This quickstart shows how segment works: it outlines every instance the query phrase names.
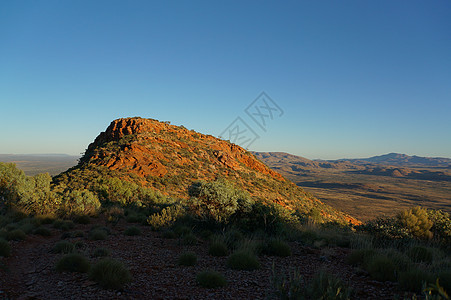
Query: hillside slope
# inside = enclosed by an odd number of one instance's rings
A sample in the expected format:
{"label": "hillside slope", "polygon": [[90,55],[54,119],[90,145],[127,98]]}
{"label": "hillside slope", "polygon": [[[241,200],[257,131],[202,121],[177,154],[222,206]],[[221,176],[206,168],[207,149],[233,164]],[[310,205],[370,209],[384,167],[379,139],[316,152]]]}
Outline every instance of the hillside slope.
{"label": "hillside slope", "polygon": [[150,187],[174,198],[184,199],[188,197],[187,189],[195,180],[212,180],[223,178],[231,182],[236,186],[249,192],[255,200],[267,203],[275,203],[303,214],[308,214],[312,209],[319,210],[325,220],[356,223],[358,221],[326,205],[262,163],[246,150],[234,144],[211,136],[198,133],[179,126],[171,125],[167,122],[161,122],[151,119],[135,118],[117,119],[89,145],[79,164],[73,168],[61,174],[55,178],[55,183],[76,187],[82,186],[88,187],[102,176],[113,177],[139,184],[145,187]]}

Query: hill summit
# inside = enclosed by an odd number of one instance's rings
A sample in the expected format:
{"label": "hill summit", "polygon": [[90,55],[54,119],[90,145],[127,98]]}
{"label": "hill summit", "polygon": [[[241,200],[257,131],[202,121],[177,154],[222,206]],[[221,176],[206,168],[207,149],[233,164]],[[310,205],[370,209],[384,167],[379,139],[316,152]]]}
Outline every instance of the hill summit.
{"label": "hill summit", "polygon": [[355,219],[326,205],[259,161],[255,156],[243,148],[232,143],[179,126],[170,125],[169,122],[160,122],[156,120],[136,117],[114,120],[88,147],[79,164],[56,177],[54,181],[76,187],[81,185],[88,187],[101,176],[118,178],[124,181],[132,182],[146,188],[150,188],[181,201],[188,198],[188,188],[197,180],[212,181],[218,179],[226,179],[238,188],[248,191],[254,200],[274,204],[307,216],[314,211],[326,221],[333,221],[359,223]]}

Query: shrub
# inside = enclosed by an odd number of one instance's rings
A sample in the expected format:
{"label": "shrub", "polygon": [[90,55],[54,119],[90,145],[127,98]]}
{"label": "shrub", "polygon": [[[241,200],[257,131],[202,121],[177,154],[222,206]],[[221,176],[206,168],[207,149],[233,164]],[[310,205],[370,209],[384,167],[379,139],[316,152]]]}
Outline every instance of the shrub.
{"label": "shrub", "polygon": [[371,277],[379,281],[395,281],[396,277],[396,269],[395,265],[392,260],[387,257],[380,255],[374,255],[370,260],[367,266],[367,271],[370,273]]}
{"label": "shrub", "polygon": [[130,283],[132,279],[129,270],[120,262],[116,260],[109,258],[104,258],[93,266],[90,272],[89,278],[99,283],[102,287],[112,289],[121,289],[125,284]]}
{"label": "shrub", "polygon": [[422,238],[432,238],[433,233],[429,230],[433,227],[433,222],[429,219],[428,214],[426,209],[419,207],[415,207],[408,210],[403,211],[396,216],[402,226],[406,228],[409,232],[409,233],[415,237]]}
{"label": "shrub", "polygon": [[104,240],[106,239],[108,234],[107,233],[105,230],[99,229],[95,229],[91,231],[90,231],[89,235],[89,239],[94,240]]}
{"label": "shrub", "polygon": [[96,248],[93,253],[93,256],[96,257],[104,257],[109,255],[110,254],[109,250],[108,250],[104,248]]}
{"label": "shrub", "polygon": [[236,188],[229,182],[223,179],[219,179],[212,182],[198,181],[191,185],[188,190],[189,196],[193,197],[189,200],[189,206],[192,212],[201,219],[214,221],[220,223],[227,223],[232,215],[236,213],[240,214],[251,211],[252,203],[250,196],[247,192]]}
{"label": "shrub", "polygon": [[37,228],[36,228],[34,232],[36,234],[43,236],[51,236],[51,232],[48,228],[41,226]]}
{"label": "shrub", "polygon": [[400,272],[398,280],[400,287],[405,290],[415,292],[422,292],[422,287],[424,283],[429,283],[433,282],[433,278],[430,273],[424,270],[418,268],[414,268],[406,271]]}
{"label": "shrub", "polygon": [[15,241],[24,240],[26,238],[26,234],[20,229],[16,229],[11,231],[10,231],[6,233],[6,239],[9,240],[17,240]]}
{"label": "shrub", "polygon": [[196,279],[197,283],[203,287],[208,288],[216,288],[225,286],[227,283],[226,279],[224,277],[221,273],[214,271],[206,271],[199,273],[196,277]]}
{"label": "shrub", "polygon": [[228,254],[228,250],[227,245],[223,242],[218,240],[212,242],[209,247],[208,253],[213,256],[219,256],[217,257],[223,256],[227,256]]}
{"label": "shrub", "polygon": [[57,242],[51,250],[52,253],[62,253],[66,254],[70,253],[74,251],[74,246],[72,243],[65,241],[59,241],[61,242]]}
{"label": "shrub", "polygon": [[179,257],[178,262],[179,265],[188,266],[194,266],[197,262],[197,257],[195,253],[191,252],[185,252]]}
{"label": "shrub", "polygon": [[150,216],[147,220],[147,223],[155,230],[159,230],[162,228],[166,228],[172,226],[178,218],[179,219],[184,213],[184,209],[179,205],[173,205],[162,209],[160,213],[154,214]]}
{"label": "shrub", "polygon": [[10,246],[8,242],[2,239],[0,239],[0,256],[6,257],[10,256],[11,250]]}
{"label": "shrub", "polygon": [[351,291],[348,286],[343,283],[339,278],[327,272],[321,271],[315,275],[309,285],[308,289],[311,299],[350,299]]}
{"label": "shrub", "polygon": [[230,255],[227,261],[227,266],[232,269],[239,270],[253,270],[258,269],[260,268],[260,264],[256,256],[248,251],[246,251],[240,250]]}
{"label": "shrub", "polygon": [[433,254],[431,250],[431,249],[421,246],[414,246],[407,251],[407,255],[415,262],[422,262],[431,263],[433,259]]}
{"label": "shrub", "polygon": [[85,215],[77,215],[76,217],[75,215],[74,221],[79,224],[85,224],[85,225],[90,223],[90,221],[91,221],[89,216]]}
{"label": "shrub", "polygon": [[141,231],[140,228],[133,226],[129,227],[124,231],[125,236],[126,235],[129,236],[134,236],[141,235]]}
{"label": "shrub", "polygon": [[270,255],[282,257],[286,257],[291,255],[291,249],[289,245],[285,242],[279,239],[271,239],[266,243],[266,247],[264,249],[264,253]]}
{"label": "shrub", "polygon": [[433,225],[431,229],[432,232],[446,242],[451,242],[451,217],[449,213],[441,211],[442,210],[428,210],[428,217],[433,223]]}
{"label": "shrub", "polygon": [[56,265],[56,269],[60,272],[64,271],[73,272],[85,273],[90,270],[90,265],[88,261],[85,257],[81,255],[76,253],[71,253],[73,254],[68,254],[64,256],[58,261]]}
{"label": "shrub", "polygon": [[82,189],[66,189],[61,196],[61,207],[64,212],[69,215],[93,215],[97,212],[101,205],[99,200],[95,194],[88,190]]}

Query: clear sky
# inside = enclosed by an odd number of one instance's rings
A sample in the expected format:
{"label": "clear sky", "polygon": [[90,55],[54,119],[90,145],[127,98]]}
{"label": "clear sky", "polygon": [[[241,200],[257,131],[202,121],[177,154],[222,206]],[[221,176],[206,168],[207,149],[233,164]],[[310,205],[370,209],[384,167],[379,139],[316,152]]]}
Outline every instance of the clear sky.
{"label": "clear sky", "polygon": [[[94,138],[115,118],[137,116],[153,118],[217,136],[239,116],[259,137],[248,149],[257,151],[282,151],[311,158],[331,159],[372,156],[392,152],[430,156],[451,157],[451,1],[446,1],[189,1],[18,1],[2,0],[0,6],[0,153],[55,153],[80,154]],[[265,132],[246,114],[245,110],[263,90],[284,111],[267,122]]]}

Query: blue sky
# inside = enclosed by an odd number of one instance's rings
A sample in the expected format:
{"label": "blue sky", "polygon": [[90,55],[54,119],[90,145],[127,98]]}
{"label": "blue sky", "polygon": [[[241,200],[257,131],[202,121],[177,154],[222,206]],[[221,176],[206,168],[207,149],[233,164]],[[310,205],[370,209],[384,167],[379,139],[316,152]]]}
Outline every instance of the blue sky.
{"label": "blue sky", "polygon": [[[136,116],[153,118],[217,136],[237,117],[241,117],[260,137],[248,149],[258,151],[283,151],[311,158],[365,157],[392,152],[430,156],[451,157],[451,2],[444,1],[182,1],[14,1],[0,1],[0,101],[1,107],[0,130],[0,153],[65,153],[78,155],[114,118]],[[266,132],[257,126],[243,110],[264,90],[283,111],[283,115],[268,122]]]}

